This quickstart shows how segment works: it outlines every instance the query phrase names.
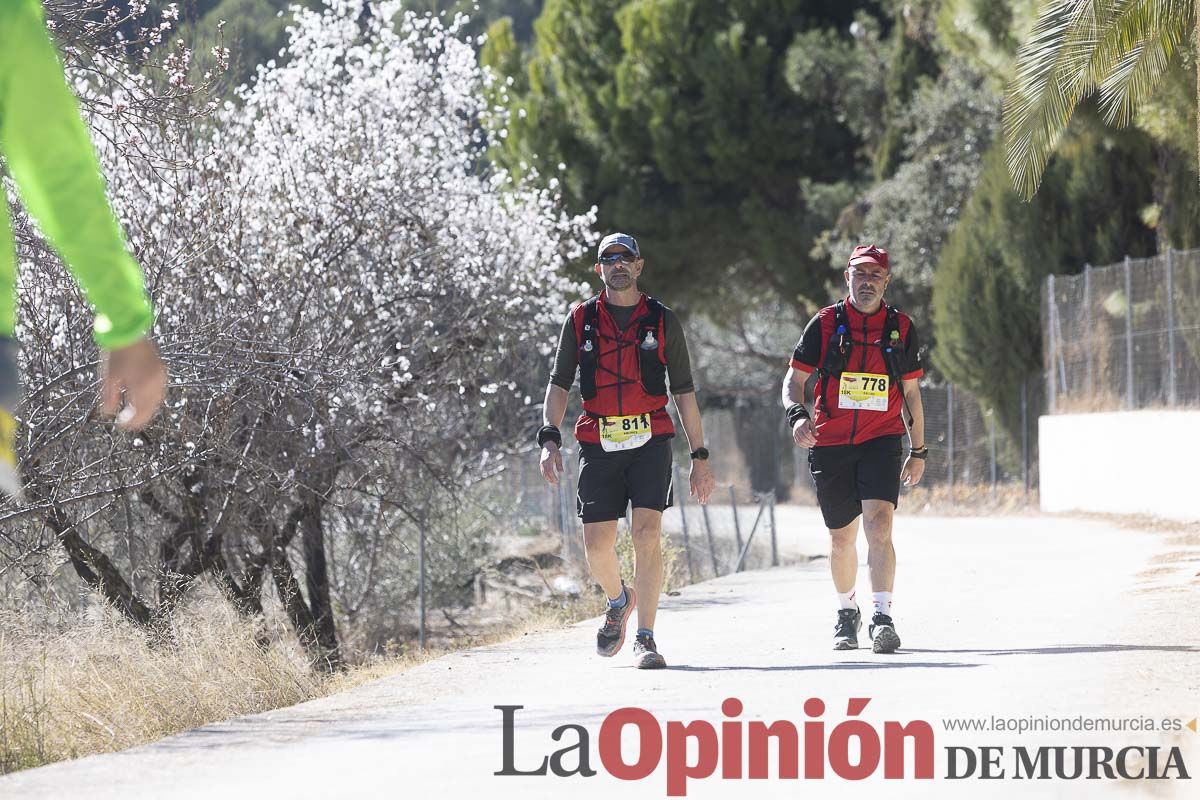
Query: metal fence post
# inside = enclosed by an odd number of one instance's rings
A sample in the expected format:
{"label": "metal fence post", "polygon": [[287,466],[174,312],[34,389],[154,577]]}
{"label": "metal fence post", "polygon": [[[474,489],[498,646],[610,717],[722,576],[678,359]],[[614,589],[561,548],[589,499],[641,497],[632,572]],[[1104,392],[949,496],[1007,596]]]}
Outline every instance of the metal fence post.
{"label": "metal fence post", "polygon": [[771,532],[771,541],[772,563],[773,567],[779,566],[779,562],[777,544],[777,533],[775,515],[775,510],[776,496],[773,490],[769,496],[769,520]]}
{"label": "metal fence post", "polygon": [[705,526],[713,571],[715,578],[720,576],[714,540],[707,504],[701,506],[703,519]]}
{"label": "metal fence post", "polygon": [[1084,343],[1086,384],[1089,395],[1095,395],[1093,359],[1095,351],[1093,338],[1094,332],[1092,320],[1091,281],[1091,265],[1085,263],[1084,272],[1084,293],[1083,302],[1085,319],[1084,320]]}
{"label": "metal fence post", "polygon": [[736,498],[735,488],[731,485],[729,486],[730,504],[735,530],[735,537],[737,552],[741,553],[743,543],[738,516]]}
{"label": "metal fence post", "polygon": [[[695,581],[686,512],[686,500],[687,492],[679,492],[679,496],[680,500],[679,507],[681,519],[682,533],[687,565],[689,583],[694,583]],[[678,479],[678,468],[673,466],[673,482],[677,487]]]}
{"label": "metal fence post", "polygon": [[425,524],[423,518],[419,525],[418,548],[418,566],[419,576],[418,580],[419,620],[418,632],[419,636],[419,648],[424,650],[426,643],[426,568],[425,545]]}
{"label": "metal fence post", "polygon": [[947,438],[948,444],[947,448],[948,468],[948,484],[952,491],[954,483],[954,399],[953,384],[948,383],[946,386],[947,408]]}
{"label": "metal fence post", "polygon": [[1023,380],[1021,390],[1021,416],[1022,438],[1022,471],[1024,486],[1024,491],[1027,498],[1030,488],[1029,471],[1029,436],[1028,413],[1027,380]]}
{"label": "metal fence post", "polygon": [[989,413],[990,464],[991,468],[990,476],[991,480],[991,491],[994,496],[997,486],[997,465],[995,409],[992,409]]}
{"label": "metal fence post", "polygon": [[1165,279],[1167,322],[1168,370],[1168,405],[1174,407],[1177,401],[1176,372],[1174,299],[1173,286],[1174,258],[1173,248],[1168,246],[1166,256],[1166,274]]}
{"label": "metal fence post", "polygon": [[1132,309],[1131,258],[1126,255],[1124,263],[1125,303],[1126,331],[1126,408],[1132,410],[1134,407],[1134,380],[1132,330]]}
{"label": "metal fence post", "polygon": [[1046,316],[1045,323],[1048,342],[1047,346],[1049,351],[1045,366],[1048,395],[1048,407],[1049,413],[1054,414],[1057,406],[1056,385],[1054,378],[1054,368],[1056,356],[1056,347],[1054,319],[1054,274],[1049,274],[1046,280]]}

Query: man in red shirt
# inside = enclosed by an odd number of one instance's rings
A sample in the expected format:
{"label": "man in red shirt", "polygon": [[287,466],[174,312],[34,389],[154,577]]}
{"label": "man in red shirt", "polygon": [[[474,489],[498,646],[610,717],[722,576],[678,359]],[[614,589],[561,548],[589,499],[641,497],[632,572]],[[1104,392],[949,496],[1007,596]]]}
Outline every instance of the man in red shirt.
{"label": "man in red shirt", "polygon": [[[653,630],[662,578],[661,528],[663,510],[673,504],[671,439],[676,431],[667,409],[669,391],[691,447],[690,493],[705,504],[714,486],[683,328],[672,311],[659,301],[639,291],[637,284],[645,263],[635,238],[616,232],[601,240],[594,269],[605,285],[600,294],[574,307],[564,320],[543,410],[544,425],[537,434],[542,475],[553,486],[563,470],[559,426],[564,418],[570,390],[578,374],[583,409],[573,429],[580,451],[577,509],[582,520],[589,570],[606,593],[608,609],[596,640],[600,656],[613,657],[623,645],[627,623],[636,609],[638,624],[633,650],[638,669],[662,669],[667,663],[657,649]],[[616,550],[617,522],[632,507],[632,541],[635,553],[634,586],[628,587],[622,582]]]}
{"label": "man in red shirt", "polygon": [[[856,544],[858,520],[861,515],[869,549],[868,562],[875,609],[869,631],[875,653],[893,653],[900,645],[891,612],[896,557],[890,532],[901,485],[912,486],[921,481],[928,452],[924,438],[924,420],[918,380],[923,373],[916,330],[910,318],[882,301],[891,277],[887,252],[873,244],[855,247],[844,275],[849,296],[819,311],[806,326],[783,383],[783,402],[796,445],[809,448],[809,464],[822,514],[831,537],[831,570],[840,605],[835,631],[834,650],[857,649],[862,616],[855,599],[855,582],[858,566]],[[902,458],[902,439],[907,426],[911,445],[907,458]],[[805,404],[805,390],[811,383],[812,413]]]}

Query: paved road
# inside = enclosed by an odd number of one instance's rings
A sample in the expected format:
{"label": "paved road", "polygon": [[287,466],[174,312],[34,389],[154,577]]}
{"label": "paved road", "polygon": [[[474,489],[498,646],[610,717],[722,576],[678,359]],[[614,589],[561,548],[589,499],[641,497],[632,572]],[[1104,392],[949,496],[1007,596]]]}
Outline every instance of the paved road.
{"label": "paved road", "polygon": [[[1200,735],[1190,731],[1026,734],[948,732],[941,723],[947,717],[1130,718],[1193,718],[1200,715],[1199,537],[1193,533],[1131,530],[1100,521],[1059,517],[959,518],[900,518],[896,533],[900,564],[895,613],[907,649],[891,657],[828,649],[833,615],[827,562],[735,575],[687,588],[664,602],[658,625],[660,645],[673,669],[648,673],[631,669],[628,648],[611,661],[593,656],[595,620],[505,644],[458,653],[342,695],[195,730],[149,746],[0,778],[0,797],[207,798],[280,796],[289,798],[396,797],[663,797],[667,786],[665,763],[643,781],[623,782],[605,773],[597,753],[600,726],[608,712],[639,705],[661,721],[723,720],[721,702],[734,695],[745,704],[740,720],[805,722],[804,700],[823,699],[827,736],[844,719],[848,697],[872,698],[862,717],[879,730],[885,721],[927,720],[935,731],[936,781],[884,781],[882,768],[860,783],[841,780],[829,766],[824,780],[693,780],[687,797],[922,797],[1200,797]],[[945,780],[947,747],[1005,746],[1002,764],[1011,777],[1015,745],[1178,746],[1193,781]],[[594,778],[496,777],[503,753],[499,704],[523,705],[516,717],[515,766],[528,770],[553,751],[577,741],[573,732],[558,744],[549,735],[559,724],[576,723],[588,730]],[[780,533],[790,551],[823,547],[819,518],[810,509],[781,509]],[[628,735],[625,756],[633,761],[637,736]]]}

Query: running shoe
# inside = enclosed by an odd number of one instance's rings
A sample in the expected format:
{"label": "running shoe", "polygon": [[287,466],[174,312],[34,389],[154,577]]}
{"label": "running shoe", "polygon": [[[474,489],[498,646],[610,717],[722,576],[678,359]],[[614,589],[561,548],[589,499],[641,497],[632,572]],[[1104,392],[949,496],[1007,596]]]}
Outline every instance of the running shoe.
{"label": "running shoe", "polygon": [[661,669],[666,667],[665,659],[658,652],[653,636],[639,635],[635,637],[634,650],[634,656],[635,664],[638,669]]}
{"label": "running shoe", "polygon": [[621,649],[624,643],[627,624],[636,607],[636,595],[633,589],[621,583],[626,595],[626,604],[620,608],[609,607],[606,612],[604,622],[597,634],[597,653],[602,656],[607,657],[615,656]]}
{"label": "running shoe", "polygon": [[861,610],[857,607],[853,609],[840,609],[835,627],[834,650],[850,650],[859,648],[857,635],[862,626]]}
{"label": "running shoe", "polygon": [[875,654],[887,654],[894,653],[901,645],[901,641],[895,629],[892,618],[886,614],[875,613],[869,628],[869,634],[873,642],[872,649]]}

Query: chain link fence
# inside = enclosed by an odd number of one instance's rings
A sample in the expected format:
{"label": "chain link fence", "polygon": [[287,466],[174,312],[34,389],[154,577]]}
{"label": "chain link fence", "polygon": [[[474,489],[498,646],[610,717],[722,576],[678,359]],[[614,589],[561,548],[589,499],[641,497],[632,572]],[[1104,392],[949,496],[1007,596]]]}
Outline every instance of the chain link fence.
{"label": "chain link fence", "polygon": [[1086,266],[1080,275],[1047,277],[1043,292],[1042,319],[1048,413],[1055,414],[1194,406],[1200,402],[1200,250],[1176,251],[1169,249],[1162,255],[1141,259],[1126,258],[1123,262],[1103,267]]}

